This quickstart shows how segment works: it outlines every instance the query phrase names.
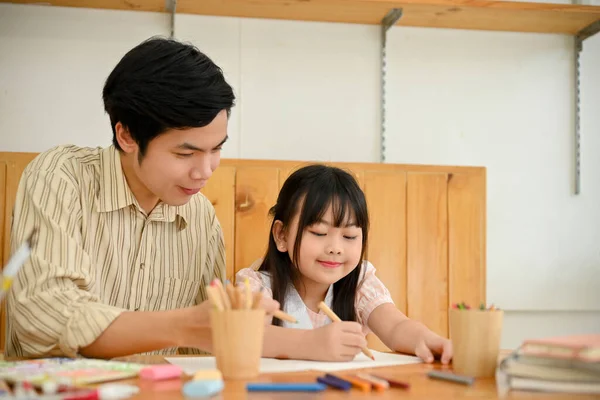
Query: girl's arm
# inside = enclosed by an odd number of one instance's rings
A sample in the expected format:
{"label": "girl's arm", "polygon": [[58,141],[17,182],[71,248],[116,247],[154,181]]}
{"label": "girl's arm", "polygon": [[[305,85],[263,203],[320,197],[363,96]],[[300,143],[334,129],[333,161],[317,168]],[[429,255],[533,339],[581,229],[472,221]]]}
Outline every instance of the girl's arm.
{"label": "girl's arm", "polygon": [[274,358],[306,360],[333,361],[351,361],[367,343],[362,331],[362,326],[355,322],[344,321],[331,323],[320,328],[308,330],[275,326],[271,325],[265,326],[263,345],[263,357]]}
{"label": "girl's arm", "polygon": [[440,355],[442,363],[447,364],[450,360],[452,356],[452,350],[451,341],[436,334],[421,323],[410,319],[406,316],[391,303],[385,303],[374,309],[369,316],[368,325],[375,335],[377,335],[386,346],[392,350],[401,353],[414,354],[427,362],[433,362],[434,355]]}

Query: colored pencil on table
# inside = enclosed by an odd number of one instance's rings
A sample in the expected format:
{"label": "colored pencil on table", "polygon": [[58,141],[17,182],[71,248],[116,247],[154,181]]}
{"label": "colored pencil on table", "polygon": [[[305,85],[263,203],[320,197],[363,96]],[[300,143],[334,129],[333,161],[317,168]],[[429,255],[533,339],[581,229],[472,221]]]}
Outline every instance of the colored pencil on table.
{"label": "colored pencil on table", "polygon": [[356,373],[356,376],[361,379],[362,379],[371,383],[373,387],[376,391],[381,391],[389,389],[390,385],[390,383],[386,380],[378,378],[366,373]]}
{"label": "colored pencil on table", "polygon": [[[322,301],[319,305],[319,309],[321,309],[332,321],[337,322],[341,322],[341,319],[323,302]],[[361,349],[364,354],[368,357],[374,360],[375,360],[375,358],[367,347],[362,347]]]}

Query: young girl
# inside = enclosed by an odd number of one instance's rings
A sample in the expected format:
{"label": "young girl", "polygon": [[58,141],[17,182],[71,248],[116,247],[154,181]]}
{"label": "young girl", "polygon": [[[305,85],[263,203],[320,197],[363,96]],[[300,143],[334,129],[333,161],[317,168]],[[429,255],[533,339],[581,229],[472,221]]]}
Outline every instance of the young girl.
{"label": "young girl", "polygon": [[[447,364],[453,355],[450,341],[437,335],[420,323],[409,319],[395,307],[387,289],[375,275],[375,267],[363,258],[367,242],[369,223],[366,201],[362,191],[352,175],[338,168],[321,165],[310,165],[296,171],[286,180],[270,213],[273,217],[267,250],[264,257],[236,274],[236,282],[243,282],[247,277],[254,290],[264,289],[262,294],[278,301],[282,310],[296,318],[299,323],[293,324],[274,319],[272,325],[266,327],[263,356],[268,357],[337,361],[352,360],[367,343],[364,335],[372,331],[392,350],[419,356],[426,362],[433,362],[434,355],[440,355],[442,363]],[[317,306],[323,300],[344,322],[333,323]]]}

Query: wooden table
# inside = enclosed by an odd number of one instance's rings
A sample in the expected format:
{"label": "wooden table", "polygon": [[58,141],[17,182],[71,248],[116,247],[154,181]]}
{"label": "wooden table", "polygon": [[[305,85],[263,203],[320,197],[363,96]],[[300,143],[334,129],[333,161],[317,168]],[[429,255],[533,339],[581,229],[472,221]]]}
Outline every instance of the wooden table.
{"label": "wooden table", "polygon": [[[578,399],[600,399],[598,395],[555,394],[551,393],[516,391],[512,391],[505,397],[498,396],[494,379],[477,379],[473,385],[469,386],[431,379],[426,376],[427,372],[432,369],[445,370],[452,368],[436,363],[432,365],[422,364],[414,364],[391,367],[383,367],[364,370],[380,373],[392,378],[407,382],[411,385],[411,389],[392,389],[382,392],[365,393],[353,388],[350,392],[339,391],[331,389],[318,393],[285,393],[249,392],[245,391],[245,382],[226,381],[224,390],[221,395],[214,398],[227,400],[232,399],[287,399],[292,400],[313,399],[343,399],[372,397],[383,400],[394,399],[442,399],[446,400],[463,399],[548,399],[555,400]],[[160,382],[152,382],[135,379],[121,382],[136,384],[141,389],[138,395],[129,398],[133,400],[147,400],[154,399],[167,400],[184,399],[181,389],[185,379],[178,379]],[[308,371],[304,372],[265,374],[252,381],[259,382],[315,382],[317,377],[324,374],[319,372]],[[166,363],[162,356],[135,356],[124,359],[127,361],[145,363]]]}

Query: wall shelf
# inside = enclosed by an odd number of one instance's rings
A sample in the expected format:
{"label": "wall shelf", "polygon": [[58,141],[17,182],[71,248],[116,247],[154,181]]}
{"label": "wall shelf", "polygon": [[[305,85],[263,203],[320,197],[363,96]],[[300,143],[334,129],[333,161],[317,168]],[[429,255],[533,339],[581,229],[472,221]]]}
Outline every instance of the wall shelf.
{"label": "wall shelf", "polygon": [[381,68],[381,150],[380,161],[385,163],[385,137],[386,41],[387,31],[394,26],[440,28],[531,33],[562,34],[573,36],[574,49],[575,123],[574,137],[575,147],[575,181],[574,194],[580,194],[580,186],[580,54],[583,48],[583,41],[600,31],[600,6],[567,4],[538,3],[514,1],[450,0],[236,0],[13,0],[0,0],[2,2],[85,8],[159,12],[171,13],[171,37],[175,35],[175,13],[201,15],[257,18],[379,25],[381,29],[381,49],[380,54]]}
{"label": "wall shelf", "polygon": [[[460,29],[568,34],[575,35],[595,22],[600,21],[600,6],[592,6],[502,1],[446,0],[407,0],[403,1],[387,0],[177,0],[177,13],[293,20],[372,24],[379,24],[390,9],[399,8],[403,10],[403,15],[397,25],[404,26],[450,28]],[[170,12],[169,0],[50,0],[45,1],[23,0],[0,0],[2,2],[50,5],[72,7],[163,12]]]}

